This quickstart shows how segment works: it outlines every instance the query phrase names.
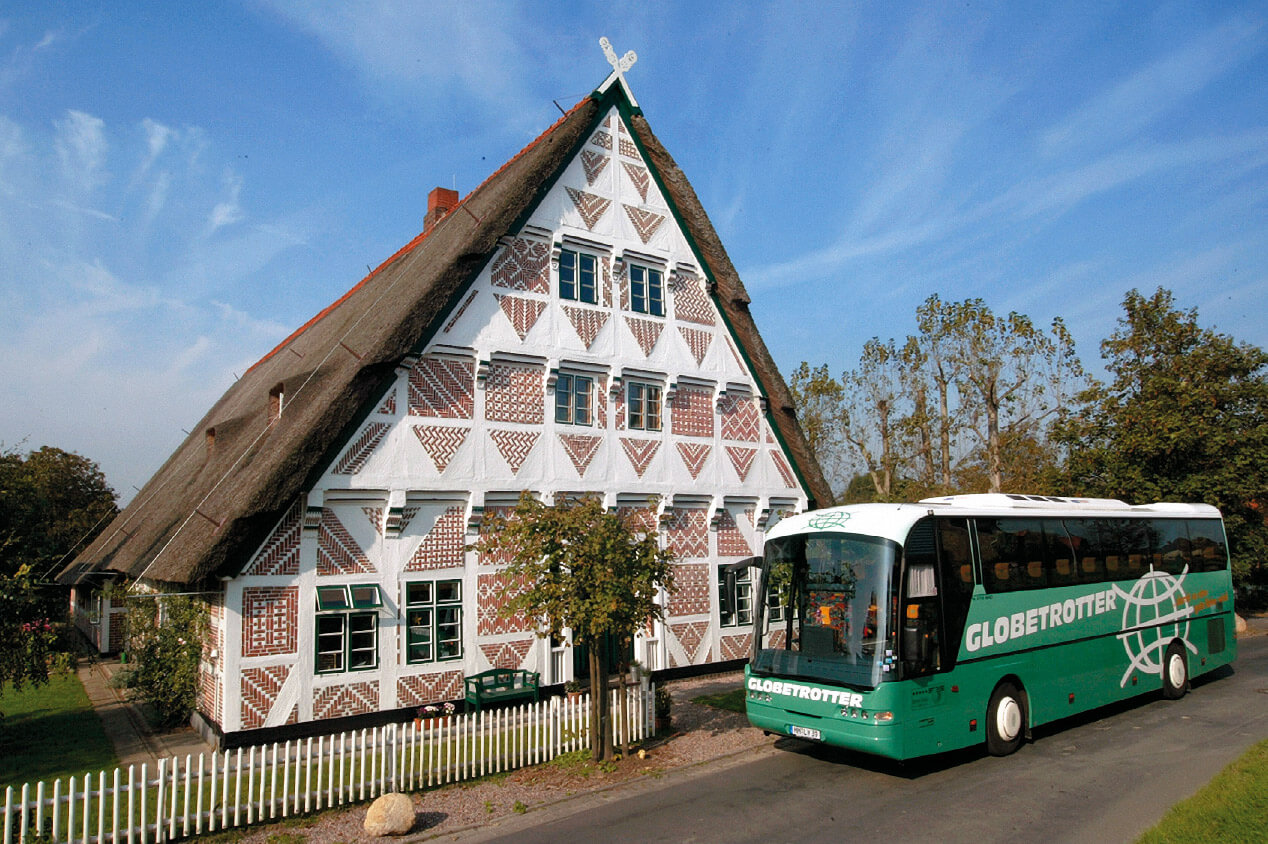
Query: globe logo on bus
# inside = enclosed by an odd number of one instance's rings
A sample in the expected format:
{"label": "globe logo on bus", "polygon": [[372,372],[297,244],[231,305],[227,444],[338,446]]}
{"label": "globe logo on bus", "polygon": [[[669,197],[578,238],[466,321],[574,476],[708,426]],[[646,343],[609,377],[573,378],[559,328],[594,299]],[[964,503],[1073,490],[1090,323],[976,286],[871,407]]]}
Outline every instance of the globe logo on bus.
{"label": "globe logo on bus", "polygon": [[835,528],[845,528],[851,514],[847,512],[825,512],[817,514],[810,519],[808,523],[808,528],[815,530],[829,530]]}
{"label": "globe logo on bus", "polygon": [[1163,654],[1172,640],[1180,639],[1191,652],[1197,651],[1189,641],[1189,619],[1193,611],[1191,606],[1180,606],[1183,580],[1188,571],[1187,565],[1177,578],[1166,572],[1152,569],[1136,581],[1129,593],[1114,585],[1114,590],[1123,603],[1122,632],[1117,636],[1123,644],[1130,664],[1120,682],[1120,687],[1125,686],[1134,671],[1161,676],[1163,671]]}

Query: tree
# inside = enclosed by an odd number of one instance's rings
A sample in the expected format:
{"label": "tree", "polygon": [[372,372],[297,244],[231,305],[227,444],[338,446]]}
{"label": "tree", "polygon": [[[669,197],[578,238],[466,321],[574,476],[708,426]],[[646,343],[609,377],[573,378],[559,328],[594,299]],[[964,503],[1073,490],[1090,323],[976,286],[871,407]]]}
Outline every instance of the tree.
{"label": "tree", "polygon": [[118,511],[115,495],[96,463],[80,455],[50,446],[45,446],[24,456],[0,446],[0,574],[12,575],[22,566],[28,566],[36,578],[45,578],[63,565],[73,553],[86,545]]}
{"label": "tree", "polygon": [[20,690],[25,684],[40,685],[48,680],[50,664],[57,638],[55,626],[47,616],[43,615],[38,593],[32,581],[27,567],[22,567],[11,576],[0,575],[0,690],[7,685]]}
{"label": "tree", "polygon": [[570,629],[575,644],[588,646],[591,690],[590,727],[592,757],[597,761],[612,758],[612,725],[607,706],[609,670],[604,645],[606,637],[616,637],[623,645],[650,619],[663,619],[663,607],[656,601],[660,588],[673,592],[672,553],[658,546],[657,535],[606,511],[596,495],[547,506],[525,492],[509,518],[491,515],[477,545],[482,553],[509,560],[504,575],[519,586],[499,611],[508,615],[523,613],[539,622],[538,636],[558,635]]}
{"label": "tree", "polygon": [[1134,289],[1126,295],[1116,331],[1100,345],[1111,382],[1096,382],[1076,396],[1076,404],[1060,423],[1057,439],[1068,449],[1066,476],[1068,483],[1085,494],[1121,498],[1137,503],[1164,500],[1205,502],[1221,508],[1229,536],[1235,576],[1242,586],[1268,583],[1268,535],[1263,508],[1268,505],[1268,486],[1262,469],[1268,459],[1268,355],[1261,349],[1199,325],[1197,309],[1177,309],[1171,292],[1160,287],[1148,298]]}
{"label": "tree", "polygon": [[910,416],[904,410],[905,361],[896,348],[893,340],[883,341],[874,337],[865,343],[858,369],[845,373],[842,378],[845,386],[841,414],[843,436],[859,456],[872,480],[878,501],[893,500],[896,479],[901,466],[912,461],[906,435]]}
{"label": "tree", "polygon": [[849,475],[854,462],[845,452],[842,417],[845,394],[843,385],[831,376],[826,363],[812,369],[804,360],[789,378],[789,386],[798,418],[811,452],[833,489],[839,492],[839,486],[833,482]]}

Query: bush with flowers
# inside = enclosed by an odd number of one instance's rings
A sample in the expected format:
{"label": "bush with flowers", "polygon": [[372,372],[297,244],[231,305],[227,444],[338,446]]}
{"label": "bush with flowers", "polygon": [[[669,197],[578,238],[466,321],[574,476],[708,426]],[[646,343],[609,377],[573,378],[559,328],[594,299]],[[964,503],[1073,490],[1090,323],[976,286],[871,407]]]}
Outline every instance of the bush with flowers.
{"label": "bush with flowers", "polygon": [[152,705],[160,725],[167,727],[177,726],[188,720],[197,703],[198,671],[202,639],[207,617],[203,603],[189,596],[133,594],[129,597],[127,648],[130,669],[120,675],[122,685],[138,697]]}
{"label": "bush with flowers", "polygon": [[446,717],[452,716],[456,711],[456,707],[454,703],[450,702],[446,702],[442,704],[432,704],[421,706],[417,709],[417,717],[421,719],[429,719],[443,716]]}

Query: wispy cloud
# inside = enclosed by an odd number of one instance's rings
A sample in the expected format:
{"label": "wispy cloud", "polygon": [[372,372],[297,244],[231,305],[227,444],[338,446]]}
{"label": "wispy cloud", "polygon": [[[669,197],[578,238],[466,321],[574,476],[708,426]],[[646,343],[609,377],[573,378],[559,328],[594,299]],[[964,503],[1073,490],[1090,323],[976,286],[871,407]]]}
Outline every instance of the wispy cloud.
{"label": "wispy cloud", "polygon": [[221,228],[238,222],[244,218],[240,203],[240,196],[243,184],[242,178],[230,170],[226,169],[222,177],[222,183],[227,196],[215,205],[210,214],[208,220],[206,234],[211,235]]}
{"label": "wispy cloud", "polygon": [[56,132],[54,146],[67,187],[76,192],[89,192],[104,182],[108,175],[102,171],[107,151],[107,144],[104,132],[104,121],[99,118],[77,110],[68,110],[64,119],[56,122]]}
{"label": "wispy cloud", "polygon": [[1062,120],[1042,133],[1039,140],[1040,150],[1046,156],[1093,148],[1105,148],[1133,137],[1160,117],[1176,108],[1232,68],[1263,49],[1262,22],[1238,16],[1230,19],[1200,34],[1185,46],[1145,66],[1105,91],[1093,97]]}

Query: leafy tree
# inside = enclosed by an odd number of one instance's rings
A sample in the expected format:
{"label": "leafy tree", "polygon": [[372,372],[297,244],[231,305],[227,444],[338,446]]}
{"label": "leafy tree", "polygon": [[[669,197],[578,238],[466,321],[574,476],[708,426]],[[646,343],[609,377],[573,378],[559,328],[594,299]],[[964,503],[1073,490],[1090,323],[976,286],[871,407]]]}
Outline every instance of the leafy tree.
{"label": "leafy tree", "polygon": [[798,415],[798,419],[811,451],[829,482],[846,476],[854,462],[845,452],[842,415],[845,393],[843,385],[832,377],[826,364],[811,369],[807,362],[802,362],[789,378],[789,386]]}
{"label": "leafy tree", "polygon": [[900,467],[911,459],[906,437],[909,416],[904,413],[905,362],[892,340],[886,341],[872,338],[865,343],[858,369],[843,374],[845,389],[841,411],[843,436],[861,458],[875,489],[877,500],[884,501],[892,500]]}
{"label": "leafy tree", "polygon": [[129,598],[127,648],[132,667],[122,678],[122,683],[136,695],[153,706],[161,726],[178,726],[188,720],[197,704],[198,667],[207,620],[205,605],[191,596],[136,593]]}
{"label": "leafy tree", "polygon": [[1171,292],[1160,287],[1148,298],[1134,289],[1126,295],[1116,331],[1100,345],[1111,380],[1107,383],[1097,382],[1076,396],[1077,403],[1061,424],[1057,438],[1068,450],[1066,474],[1069,483],[1085,494],[1122,498],[1135,502],[1166,500],[1205,502],[1221,508],[1229,535],[1235,575],[1242,585],[1268,583],[1268,529],[1263,518],[1268,495],[1263,468],[1268,458],[1268,355],[1261,349],[1199,325],[1197,309],[1177,309]]}
{"label": "leafy tree", "polygon": [[673,592],[672,552],[659,548],[655,532],[646,532],[605,510],[599,498],[592,496],[547,506],[525,492],[509,518],[492,515],[477,545],[481,552],[509,560],[505,573],[510,580],[521,585],[500,610],[507,615],[522,613],[540,622],[539,636],[556,635],[570,628],[575,644],[588,645],[591,689],[590,731],[592,756],[596,761],[612,757],[612,725],[607,706],[609,670],[603,645],[606,637],[615,637],[624,645],[647,620],[663,618],[663,609],[656,599],[661,587]]}
{"label": "leafy tree", "polygon": [[96,463],[80,455],[49,446],[45,446],[24,456],[0,446],[0,574],[13,575],[21,566],[28,566],[36,578],[45,578],[68,561],[72,554],[83,547],[118,511],[115,495]]}

